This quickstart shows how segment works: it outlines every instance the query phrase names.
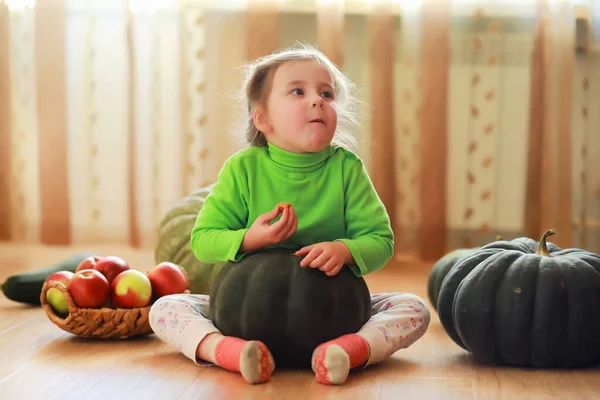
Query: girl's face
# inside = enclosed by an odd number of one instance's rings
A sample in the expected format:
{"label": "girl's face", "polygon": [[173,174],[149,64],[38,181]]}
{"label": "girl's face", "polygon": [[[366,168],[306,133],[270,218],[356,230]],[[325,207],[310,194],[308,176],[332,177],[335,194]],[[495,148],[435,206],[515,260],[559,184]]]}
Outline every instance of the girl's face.
{"label": "girl's face", "polygon": [[276,146],[288,151],[298,153],[318,152],[326,148],[332,141],[337,125],[337,111],[335,105],[335,96],[333,88],[333,78],[326,67],[313,60],[287,61],[277,68],[271,80],[270,91],[266,104],[266,109],[258,106],[254,114],[254,121],[258,129],[263,132],[267,140]]}

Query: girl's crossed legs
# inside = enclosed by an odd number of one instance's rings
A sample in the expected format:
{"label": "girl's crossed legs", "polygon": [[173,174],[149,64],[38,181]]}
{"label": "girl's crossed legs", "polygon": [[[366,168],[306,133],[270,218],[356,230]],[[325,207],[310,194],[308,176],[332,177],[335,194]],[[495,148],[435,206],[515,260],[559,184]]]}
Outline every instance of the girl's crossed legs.
{"label": "girl's crossed legs", "polygon": [[[356,333],[343,336],[318,346],[313,353],[312,368],[319,382],[329,384],[339,384],[344,383],[350,370],[381,362],[399,350],[410,346],[423,336],[430,324],[430,312],[425,302],[415,294],[400,293],[380,293],[371,295],[372,315],[368,322]],[[198,365],[218,365],[231,371],[238,372],[250,383],[256,383],[268,381],[275,366],[271,354],[264,344],[258,341],[248,341],[237,338],[223,336],[213,324],[209,314],[209,295],[181,295],[162,296],[151,308],[149,317],[151,327],[158,337],[174,346]]]}

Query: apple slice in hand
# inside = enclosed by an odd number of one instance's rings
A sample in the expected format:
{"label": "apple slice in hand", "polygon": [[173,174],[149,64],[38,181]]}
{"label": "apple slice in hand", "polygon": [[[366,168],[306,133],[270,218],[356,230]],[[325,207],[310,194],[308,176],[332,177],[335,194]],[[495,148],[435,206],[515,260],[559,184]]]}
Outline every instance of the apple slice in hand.
{"label": "apple slice in hand", "polygon": [[280,202],[277,206],[280,213],[284,212],[283,211],[291,206],[291,204],[287,202]]}

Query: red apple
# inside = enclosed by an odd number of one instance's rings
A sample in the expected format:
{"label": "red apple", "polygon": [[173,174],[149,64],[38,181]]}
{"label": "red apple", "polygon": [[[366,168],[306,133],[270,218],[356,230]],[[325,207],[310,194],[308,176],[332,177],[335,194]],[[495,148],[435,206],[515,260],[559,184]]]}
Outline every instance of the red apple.
{"label": "red apple", "polygon": [[67,286],[67,288],[74,302],[78,307],[85,308],[100,308],[105,304],[109,297],[109,292],[110,286],[107,279],[98,271],[91,269],[77,271]]}
{"label": "red apple", "polygon": [[152,290],[150,279],[143,272],[133,269],[129,269],[116,276],[112,282],[110,291],[111,297],[111,303],[114,308],[128,308],[145,307],[151,302]]}
{"label": "red apple", "polygon": [[[46,300],[50,305],[56,314],[62,317],[66,316],[68,313],[68,307],[66,299],[62,291],[57,288],[49,288],[46,292]],[[52,274],[46,278],[45,282],[54,281],[60,283],[66,288],[74,275],[74,273],[69,271],[60,271]]]}
{"label": "red apple", "polygon": [[113,279],[122,272],[130,269],[130,267],[126,261],[119,257],[115,256],[109,256],[103,258],[96,262],[94,269],[102,273],[107,279],[109,283],[112,283]]}
{"label": "red apple", "polygon": [[89,269],[94,269],[94,267],[98,261],[102,259],[103,257],[96,255],[85,258],[85,259],[80,262],[75,272],[78,272],[82,270]]}
{"label": "red apple", "polygon": [[66,287],[68,284],[75,274],[73,272],[67,271],[60,271],[52,274],[47,277],[45,281],[47,282],[52,281],[57,281],[63,283]]}
{"label": "red apple", "polygon": [[188,289],[188,283],[185,275],[178,265],[170,262],[162,262],[149,272],[147,275],[152,285],[152,289],[153,297],[156,299],[166,295],[183,293],[184,291]]}

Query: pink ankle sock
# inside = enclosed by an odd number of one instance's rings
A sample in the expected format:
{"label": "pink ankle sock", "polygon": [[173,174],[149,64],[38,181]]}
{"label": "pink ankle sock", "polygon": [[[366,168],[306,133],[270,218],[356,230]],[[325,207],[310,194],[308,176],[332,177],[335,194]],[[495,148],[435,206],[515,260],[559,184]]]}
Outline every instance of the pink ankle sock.
{"label": "pink ankle sock", "polygon": [[339,384],[344,383],[349,373],[350,369],[363,365],[368,359],[370,352],[369,344],[363,337],[356,334],[348,334],[322,344],[317,347],[313,353],[312,362],[312,367],[318,382],[326,384]]}
{"label": "pink ankle sock", "polygon": [[240,372],[245,379],[250,383],[260,383],[268,381],[274,369],[274,361],[267,347],[261,341],[247,341],[239,338],[231,337],[225,337],[217,343],[214,351],[216,364],[227,370],[235,372]]}

